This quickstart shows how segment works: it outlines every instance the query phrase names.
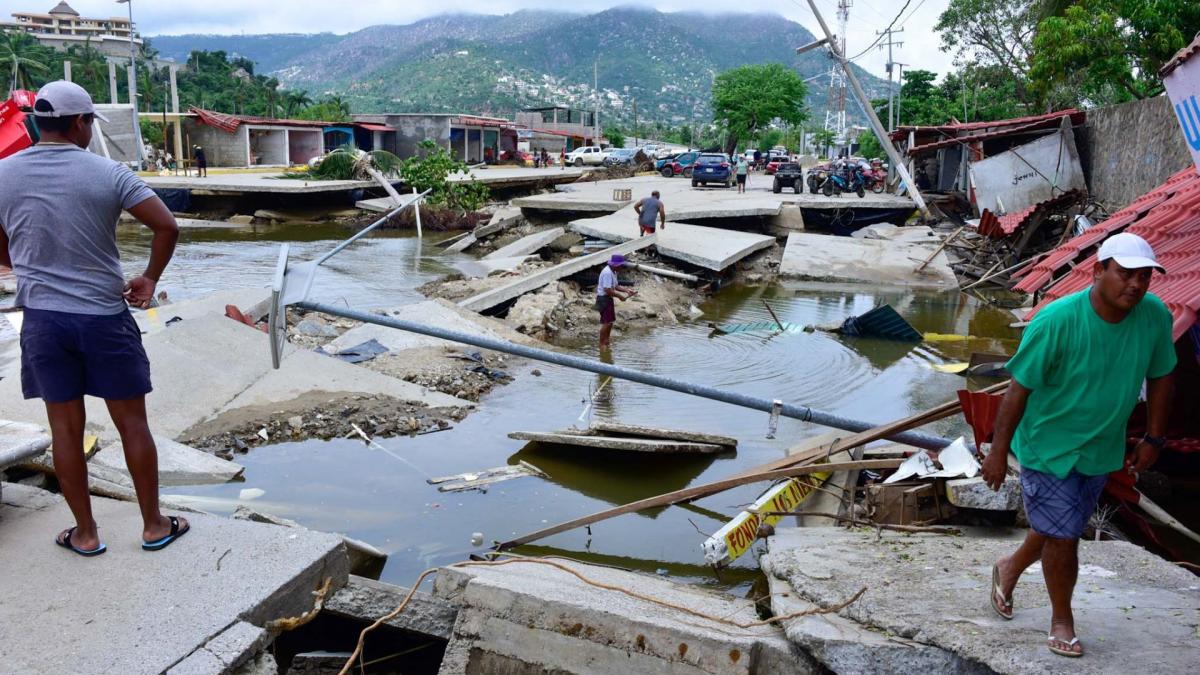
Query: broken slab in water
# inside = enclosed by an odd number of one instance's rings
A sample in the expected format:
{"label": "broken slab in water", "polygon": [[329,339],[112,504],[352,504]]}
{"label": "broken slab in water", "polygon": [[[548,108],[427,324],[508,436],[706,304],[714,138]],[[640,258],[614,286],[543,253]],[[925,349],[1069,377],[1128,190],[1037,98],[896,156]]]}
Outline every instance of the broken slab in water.
{"label": "broken slab in water", "polygon": [[521,238],[484,256],[484,260],[509,258],[528,255],[535,253],[539,250],[548,246],[560,236],[565,233],[565,229],[561,227],[555,227],[534,233]]}
{"label": "broken slab in water", "polygon": [[920,273],[915,270],[935,250],[928,246],[887,241],[798,232],[789,234],[780,266],[780,276],[819,281],[831,281],[910,286],[943,290],[957,289],[957,280],[944,251],[939,251]]}
{"label": "broken slab in water", "polygon": [[229,672],[253,654],[269,621],[299,615],[313,607],[313,593],[327,578],[333,591],[344,585],[348,576],[345,551],[339,537],[305,530],[294,530],[200,514],[187,514],[192,531],[161,552],[147,553],[138,546],[143,524],[136,504],[93,497],[93,510],[108,549],[105,555],[87,560],[52,544],[51,539],[73,519],[62,498],[28,486],[5,484],[0,535],[0,641],[0,662],[6,672],[162,672],[181,666],[180,672]]}
{"label": "broken slab in water", "polygon": [[247,287],[219,290],[199,298],[169,303],[143,311],[132,310],[133,315],[143,333],[147,334],[155,332],[165,327],[167,322],[177,319],[190,320],[209,315],[224,315],[226,306],[233,305],[256,321],[264,319],[268,313],[270,289]]}
{"label": "broken slab in water", "polygon": [[738,441],[734,437],[683,430],[658,428],[626,424],[610,421],[599,420],[594,422],[589,426],[593,431],[615,435],[621,435],[659,439],[677,440],[719,445],[733,449],[737,447]]}
{"label": "broken slab in water", "polygon": [[781,629],[770,625],[740,627],[758,621],[753,602],[638,573],[558,559],[549,562],[567,567],[593,582],[630,591],[640,597],[592,585],[562,569],[534,560],[512,559],[502,564],[457,566],[439,569],[433,594],[460,607],[440,673],[446,675],[501,672],[624,675],[632,673],[671,673],[677,675],[801,674],[819,672],[812,660],[784,640]]}
{"label": "broken slab in water", "polygon": [[590,254],[571,259],[552,267],[518,278],[503,286],[480,293],[459,302],[458,306],[467,310],[482,312],[565,277],[587,269],[605,264],[614,253],[625,255],[650,246],[655,243],[657,235],[645,236]]}
{"label": "broken slab in water", "polygon": [[727,446],[711,443],[677,440],[628,437],[613,435],[604,435],[592,430],[568,430],[560,432],[532,432],[518,431],[509,433],[507,437],[517,440],[524,440],[553,445],[567,445],[598,449],[665,454],[682,454],[686,453],[705,454],[719,453],[728,450]]}
{"label": "broken slab in water", "polygon": [[823,656],[841,650],[843,662],[859,664],[853,672],[920,672],[1077,673],[1082,665],[1089,672],[1189,672],[1200,659],[1200,643],[1194,629],[1200,622],[1200,585],[1193,574],[1131,543],[1083,541],[1080,546],[1080,575],[1073,599],[1074,622],[1086,652],[1082,662],[1057,656],[1047,651],[1045,638],[1051,613],[1040,569],[1029,569],[1015,588],[1016,618],[1005,622],[989,606],[992,563],[1017,548],[1024,532],[1012,530],[969,530],[966,537],[851,531],[835,528],[779,529],[768,541],[770,574],[786,582],[797,599],[826,606],[843,601],[865,586],[865,595],[837,614],[861,629],[915,645],[907,651],[875,649],[870,642],[859,643],[856,629],[848,639],[817,622],[785,623],[790,639],[834,670],[840,670]]}
{"label": "broken slab in water", "polygon": [[[718,272],[755,252],[775,245],[776,241],[773,236],[672,222],[668,222],[667,226],[657,232],[655,245],[660,255]],[[571,229],[585,236],[616,242],[625,242],[638,239],[640,234],[635,213],[631,209],[609,216],[571,221]]]}

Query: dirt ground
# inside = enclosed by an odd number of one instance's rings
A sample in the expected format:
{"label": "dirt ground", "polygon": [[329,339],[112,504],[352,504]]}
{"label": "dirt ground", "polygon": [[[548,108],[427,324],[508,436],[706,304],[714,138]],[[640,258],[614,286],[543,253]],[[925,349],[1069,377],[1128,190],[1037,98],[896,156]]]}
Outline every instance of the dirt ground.
{"label": "dirt ground", "polygon": [[180,440],[184,443],[227,459],[261,445],[317,439],[358,437],[355,425],[371,438],[432,433],[451,428],[452,423],[464,418],[468,410],[460,408],[428,408],[419,403],[404,401],[386,396],[338,395],[313,390],[290,402],[248,407],[228,412],[188,430]]}

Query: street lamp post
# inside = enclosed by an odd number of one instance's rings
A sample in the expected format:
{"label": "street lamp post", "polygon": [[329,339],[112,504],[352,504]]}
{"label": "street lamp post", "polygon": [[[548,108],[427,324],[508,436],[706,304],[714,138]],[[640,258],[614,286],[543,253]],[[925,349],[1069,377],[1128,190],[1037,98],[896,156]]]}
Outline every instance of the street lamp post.
{"label": "street lamp post", "polygon": [[130,92],[130,103],[133,109],[133,133],[135,140],[137,162],[140,170],[145,159],[143,141],[140,129],[140,119],[137,104],[136,59],[136,52],[133,29],[132,6],[132,0],[115,0],[119,4],[127,4],[129,21],[130,67],[129,88]]}

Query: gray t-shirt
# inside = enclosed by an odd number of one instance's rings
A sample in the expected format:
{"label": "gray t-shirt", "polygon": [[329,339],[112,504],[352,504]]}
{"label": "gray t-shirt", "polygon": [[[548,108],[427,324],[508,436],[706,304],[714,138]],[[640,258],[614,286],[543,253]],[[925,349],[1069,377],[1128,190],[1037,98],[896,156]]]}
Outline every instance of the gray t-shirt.
{"label": "gray t-shirt", "polygon": [[661,203],[662,202],[658,199],[651,196],[641,199],[642,211],[639,217],[639,225],[649,228],[654,227],[659,214]]}
{"label": "gray t-shirt", "polygon": [[127,167],[72,145],[39,144],[0,161],[0,225],[9,239],[9,251],[17,281],[16,306],[91,315],[113,315],[127,310],[122,294],[125,283],[116,242],[116,225],[121,211],[155,196],[151,189]]}

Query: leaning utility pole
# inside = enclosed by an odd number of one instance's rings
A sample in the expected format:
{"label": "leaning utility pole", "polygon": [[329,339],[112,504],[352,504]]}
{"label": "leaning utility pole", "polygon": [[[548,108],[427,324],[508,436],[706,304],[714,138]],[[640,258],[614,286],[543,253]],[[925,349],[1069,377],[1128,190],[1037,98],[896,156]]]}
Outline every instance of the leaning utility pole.
{"label": "leaning utility pole", "polygon": [[919,191],[878,117],[870,106],[870,102],[843,51],[816,6],[814,0],[807,0],[825,35],[824,39],[810,45],[796,48],[799,53],[823,43],[828,46],[835,60],[840,63],[850,84],[870,122],[874,132],[886,151],[891,163],[896,169],[924,218],[932,218],[929,208]]}
{"label": "leaning utility pole", "polygon": [[888,59],[886,65],[886,71],[889,83],[888,110],[889,119],[888,126],[888,131],[893,131],[896,126],[895,116],[893,114],[893,101],[899,97],[896,95],[892,80],[893,69],[896,64],[893,59],[893,54],[892,50],[893,46],[903,46],[903,41],[893,41],[894,33],[903,32],[904,28],[896,29],[889,28],[885,31],[875,33],[878,35],[887,37],[887,42],[880,42],[877,47],[881,50],[886,46],[888,50]]}

